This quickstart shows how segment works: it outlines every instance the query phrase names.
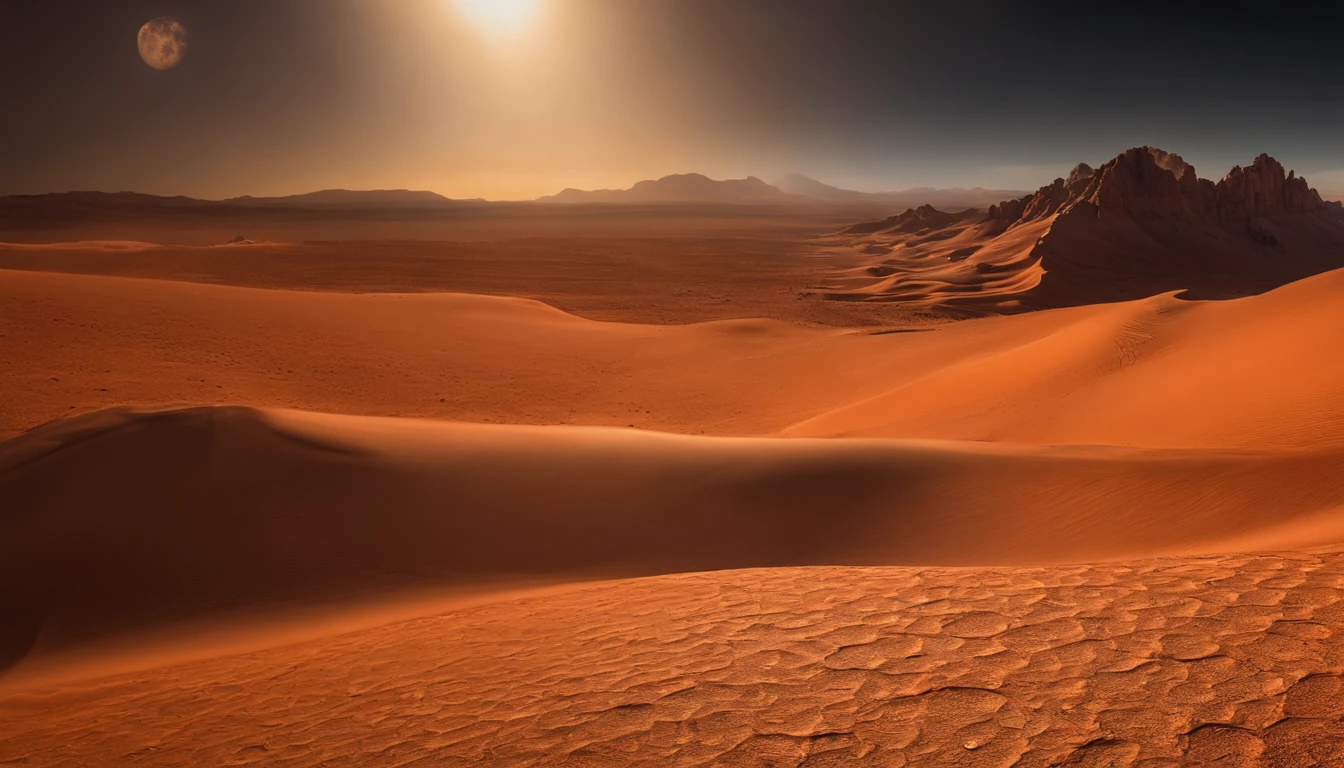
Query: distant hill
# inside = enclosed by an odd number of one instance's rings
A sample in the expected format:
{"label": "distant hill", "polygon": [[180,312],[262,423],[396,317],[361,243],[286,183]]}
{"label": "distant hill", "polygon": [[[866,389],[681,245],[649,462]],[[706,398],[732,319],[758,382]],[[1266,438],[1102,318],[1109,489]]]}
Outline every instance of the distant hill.
{"label": "distant hill", "polygon": [[539,198],[536,202],[553,203],[659,204],[684,203],[771,204],[826,204],[869,206],[876,205],[897,208],[931,205],[944,211],[960,211],[969,208],[985,208],[1006,198],[1023,195],[1023,191],[1013,190],[916,188],[897,192],[868,193],[839,188],[799,174],[790,174],[771,185],[756,177],[728,180],[715,180],[698,173],[667,175],[659,179],[642,181],[627,189],[580,190],[571,188],[554,195]]}
{"label": "distant hill", "polygon": [[972,189],[925,189],[891,193],[867,193],[837,188],[797,174],[785,178],[786,190],[755,177],[717,180],[695,172],[638,182],[628,189],[579,190],[571,189],[533,201],[493,202],[480,199],[452,199],[431,191],[402,189],[380,190],[328,189],[286,196],[243,196],[217,200],[127,192],[76,191],[31,195],[0,196],[0,230],[29,231],[142,220],[178,221],[193,217],[203,220],[233,220],[254,215],[276,220],[296,217],[306,220],[353,216],[362,219],[391,220],[407,219],[424,220],[456,216],[488,206],[535,208],[549,204],[586,204],[710,206],[733,205],[823,209],[833,205],[838,215],[860,217],[884,215],[887,211],[928,206],[950,213],[972,208],[987,208],[991,203],[1020,193]]}
{"label": "distant hill", "polygon": [[483,204],[481,200],[454,200],[429,191],[395,190],[354,191],[333,189],[289,196],[271,197],[244,196],[222,200],[209,200],[180,196],[169,197],[130,192],[96,192],[84,191],[0,197],[0,230],[20,231],[66,227],[97,222],[165,221],[193,217],[215,220],[259,215],[271,218],[298,217],[311,219],[355,215],[361,218],[424,218]]}
{"label": "distant hill", "polygon": [[804,175],[795,173],[785,176],[774,183],[775,187],[787,193],[835,203],[882,203],[897,208],[916,208],[927,205],[947,212],[960,211],[969,208],[985,208],[1002,200],[1017,197],[1027,193],[1022,190],[998,190],[979,187],[967,188],[941,188],[919,187],[896,191],[869,193],[835,187]]}
{"label": "distant hill", "polygon": [[908,209],[904,212],[879,221],[856,224],[844,230],[842,234],[860,235],[880,232],[895,233],[916,233],[951,226],[958,222],[972,220],[983,216],[984,212],[973,208],[969,208],[959,213],[950,213],[938,210],[929,204],[916,208]]}
{"label": "distant hill", "polygon": [[789,174],[774,182],[774,187],[791,194],[800,195],[820,200],[843,202],[859,200],[872,196],[868,193],[844,189],[827,184],[801,174]]}
{"label": "distant hill", "polygon": [[783,203],[807,203],[808,198],[787,193],[755,177],[748,177],[744,179],[715,180],[698,173],[667,175],[659,179],[642,181],[625,190],[604,189],[587,191],[570,188],[555,195],[538,198],[537,203],[684,203],[699,202],[740,204]]}
{"label": "distant hill", "polygon": [[435,208],[453,205],[464,201],[451,199],[433,192],[401,189],[357,191],[338,189],[329,189],[309,193],[275,197],[261,197],[245,196],[225,199],[219,202],[229,205],[308,208],[317,207],[381,208]]}
{"label": "distant hill", "polygon": [[184,196],[162,196],[132,192],[122,192],[73,191],[68,192],[27,195],[16,195],[0,197],[0,204],[11,205],[90,207],[95,206],[103,206],[186,207],[207,205],[212,202]]}
{"label": "distant hill", "polygon": [[54,206],[116,206],[152,208],[157,207],[200,207],[223,206],[247,207],[310,208],[344,207],[353,208],[427,208],[446,207],[469,201],[451,199],[433,192],[408,190],[378,190],[360,191],[329,189],[309,193],[274,197],[260,197],[246,196],[215,200],[176,196],[170,197],[131,192],[118,192],[114,193],[83,191],[0,197],[0,203]]}

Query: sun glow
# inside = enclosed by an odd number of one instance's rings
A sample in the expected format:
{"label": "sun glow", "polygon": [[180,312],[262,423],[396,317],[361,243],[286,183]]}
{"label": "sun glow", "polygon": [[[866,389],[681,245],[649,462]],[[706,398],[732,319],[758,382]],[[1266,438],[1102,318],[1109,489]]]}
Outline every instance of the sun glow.
{"label": "sun glow", "polygon": [[459,10],[470,23],[481,31],[488,34],[510,34],[518,32],[529,26],[538,16],[542,0],[453,0]]}

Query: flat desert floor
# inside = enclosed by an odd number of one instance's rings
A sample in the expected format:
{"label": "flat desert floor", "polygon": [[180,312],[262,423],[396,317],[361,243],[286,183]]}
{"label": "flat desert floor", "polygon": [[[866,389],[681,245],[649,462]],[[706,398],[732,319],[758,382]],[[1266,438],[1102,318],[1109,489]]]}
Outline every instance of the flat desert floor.
{"label": "flat desert floor", "polygon": [[0,765],[958,765],[1344,765],[1344,617],[1344,307],[1344,272],[1329,272],[1240,299],[1189,302],[1170,295],[960,321],[906,304],[822,300],[815,288],[854,266],[820,257],[814,243],[833,223],[745,222],[682,234],[568,230],[445,241],[336,237],[214,247],[142,226],[132,240],[75,232],[64,243],[0,245]]}

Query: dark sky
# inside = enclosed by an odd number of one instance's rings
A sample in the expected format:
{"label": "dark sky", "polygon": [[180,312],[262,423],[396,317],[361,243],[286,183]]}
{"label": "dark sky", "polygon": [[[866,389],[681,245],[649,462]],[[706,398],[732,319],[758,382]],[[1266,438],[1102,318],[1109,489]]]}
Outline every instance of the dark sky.
{"label": "dark sky", "polygon": [[[667,173],[697,171],[718,177],[802,172],[832,183],[872,190],[928,185],[1035,188],[1082,160],[1096,165],[1131,145],[1153,144],[1184,155],[1208,178],[1267,151],[1327,192],[1344,190],[1344,66],[1339,21],[1279,3],[1255,11],[1209,5],[1202,9],[1126,3],[872,2],[861,0],[538,0],[534,17],[510,29],[472,20],[462,0],[3,0],[0,4],[0,194],[95,189],[207,196],[290,193],[325,187],[430,188],[454,196],[531,197],[567,187],[621,186]],[[189,52],[180,67],[158,72],[139,60],[135,35],[141,24],[162,14],[176,17],[189,29]]]}

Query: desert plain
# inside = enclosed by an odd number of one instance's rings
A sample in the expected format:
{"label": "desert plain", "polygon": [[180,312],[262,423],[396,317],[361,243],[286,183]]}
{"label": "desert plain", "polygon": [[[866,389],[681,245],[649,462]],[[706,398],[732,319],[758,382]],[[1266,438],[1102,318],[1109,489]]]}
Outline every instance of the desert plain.
{"label": "desert plain", "polygon": [[483,204],[438,213],[411,208],[332,209],[296,205],[183,208],[139,200],[7,198],[0,214],[0,765],[265,765],[269,766],[630,765],[893,766],[1344,765],[1344,270],[1344,214],[1267,156],[1209,182],[1172,154],[1143,146],[991,207],[752,202]]}

